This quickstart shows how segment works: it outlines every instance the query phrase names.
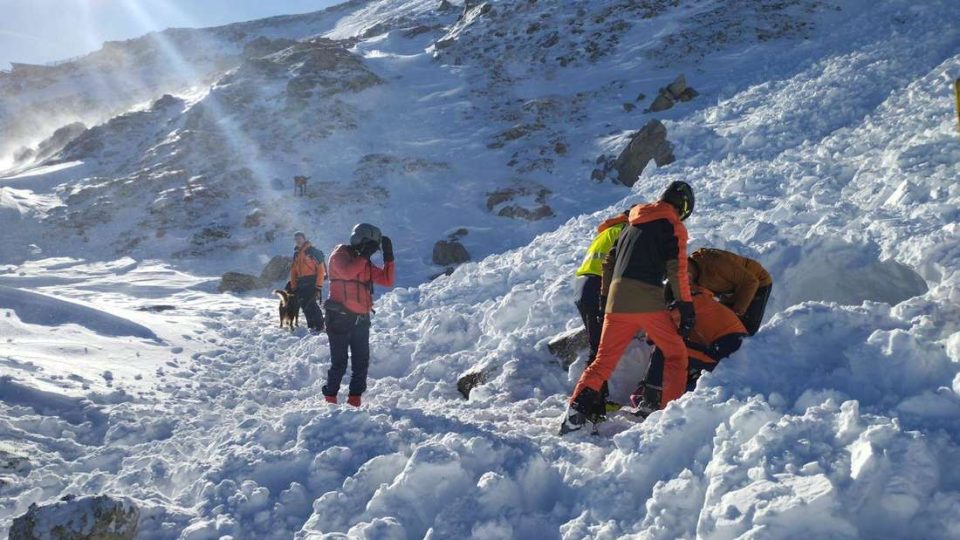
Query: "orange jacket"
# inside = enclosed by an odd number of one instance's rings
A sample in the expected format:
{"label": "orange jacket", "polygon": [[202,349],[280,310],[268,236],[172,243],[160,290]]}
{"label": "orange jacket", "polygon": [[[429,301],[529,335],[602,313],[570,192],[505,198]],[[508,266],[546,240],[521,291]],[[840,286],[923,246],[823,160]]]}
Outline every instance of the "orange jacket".
{"label": "orange jacket", "polygon": [[[724,336],[732,334],[747,334],[746,328],[737,316],[732,310],[716,300],[713,292],[703,287],[695,286],[693,290],[693,302],[696,315],[695,324],[686,341],[702,347],[710,347],[715,341]],[[706,354],[692,347],[688,347],[689,356],[708,363],[716,362]],[[678,310],[672,310],[671,313],[676,323],[679,324],[679,315]]]}
{"label": "orange jacket", "polygon": [[616,225],[628,223],[628,218],[626,214],[619,214],[615,216],[605,220],[599,225],[597,229],[597,233],[599,234],[612,227]]}
{"label": "orange jacket", "polygon": [[736,314],[743,315],[753,299],[759,287],[772,285],[772,279],[769,273],[756,261],[727,251],[710,248],[701,248],[692,254],[691,258],[696,262],[699,272],[697,283],[725,297],[729,295],[730,299],[725,299],[724,303],[728,304]]}
{"label": "orange jacket", "polygon": [[369,314],[373,308],[373,284],[377,284],[389,287],[393,286],[395,279],[395,266],[393,261],[386,262],[382,269],[371,263],[368,258],[359,256],[349,247],[345,245],[339,245],[331,255],[329,267],[331,285],[329,299],[341,304],[351,312],[362,315]]}
{"label": "orange jacket", "polygon": [[323,255],[321,251],[313,247],[309,242],[305,242],[300,248],[296,249],[293,262],[290,273],[290,280],[291,286],[296,287],[299,279],[311,276],[315,276],[315,284],[317,288],[322,288],[326,275],[326,264],[323,259]]}

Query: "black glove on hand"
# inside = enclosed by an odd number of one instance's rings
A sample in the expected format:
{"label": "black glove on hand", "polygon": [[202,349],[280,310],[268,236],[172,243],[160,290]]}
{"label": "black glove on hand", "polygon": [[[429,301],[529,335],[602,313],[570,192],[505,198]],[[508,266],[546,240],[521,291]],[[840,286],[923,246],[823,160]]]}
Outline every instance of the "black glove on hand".
{"label": "black glove on hand", "polygon": [[388,236],[382,236],[381,241],[381,246],[383,254],[383,258],[384,262],[394,262],[394,255],[392,241]]}
{"label": "black glove on hand", "polygon": [[677,301],[676,306],[680,314],[680,322],[678,332],[682,337],[687,337],[694,327],[695,323],[695,314],[692,302]]}

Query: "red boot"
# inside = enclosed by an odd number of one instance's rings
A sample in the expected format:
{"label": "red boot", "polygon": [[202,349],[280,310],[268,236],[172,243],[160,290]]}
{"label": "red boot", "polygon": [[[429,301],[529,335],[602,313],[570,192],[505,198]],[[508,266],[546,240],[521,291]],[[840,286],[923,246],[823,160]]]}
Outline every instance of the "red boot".
{"label": "red boot", "polygon": [[360,407],[361,405],[361,396],[359,395],[349,395],[348,398],[348,404],[355,407]]}
{"label": "red boot", "polygon": [[326,402],[332,404],[337,404],[338,402],[337,397],[336,395],[330,396],[325,394],[324,398]]}

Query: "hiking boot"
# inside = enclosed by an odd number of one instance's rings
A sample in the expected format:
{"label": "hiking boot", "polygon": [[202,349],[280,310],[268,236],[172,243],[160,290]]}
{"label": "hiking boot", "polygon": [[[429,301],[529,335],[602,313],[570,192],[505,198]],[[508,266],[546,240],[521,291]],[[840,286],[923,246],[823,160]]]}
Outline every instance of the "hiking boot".
{"label": "hiking boot", "polygon": [[565,415],[560,427],[558,434],[562,436],[571,432],[580,430],[584,427],[587,421],[587,417],[582,413],[571,406]]}
{"label": "hiking boot", "polygon": [[660,410],[661,394],[661,389],[653,386],[644,384],[641,388],[638,388],[637,392],[631,396],[631,401],[636,409],[634,415],[645,418],[654,412]]}
{"label": "hiking boot", "polygon": [[338,400],[336,395],[324,395],[324,400],[328,403],[333,404],[337,404]]}
{"label": "hiking boot", "polygon": [[348,404],[354,407],[360,407],[361,405],[361,396],[359,395],[349,395],[348,398]]}

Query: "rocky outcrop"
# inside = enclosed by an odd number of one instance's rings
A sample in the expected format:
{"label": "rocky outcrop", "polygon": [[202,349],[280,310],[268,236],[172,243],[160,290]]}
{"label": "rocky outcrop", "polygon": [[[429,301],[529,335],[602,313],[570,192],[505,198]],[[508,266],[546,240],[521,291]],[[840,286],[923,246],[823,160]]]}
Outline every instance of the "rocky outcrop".
{"label": "rocky outcrop", "polygon": [[31,505],[25,514],[14,519],[9,534],[10,540],[33,540],[47,538],[62,540],[133,540],[136,536],[139,524],[140,510],[132,500],[125,498],[103,496],[75,498],[70,495],[55,503],[43,506]]}
{"label": "rocky outcrop", "polygon": [[560,362],[562,367],[566,370],[575,362],[580,354],[589,349],[589,344],[586,329],[581,327],[563,333],[551,339],[547,346],[549,352],[555,356]]}
{"label": "rocky outcrop", "polygon": [[700,94],[687,84],[685,77],[682,73],[675,80],[665,87],[661,88],[658,94],[646,112],[658,112],[672,108],[676,102],[688,102]]}
{"label": "rocky outcrop", "polygon": [[222,275],[220,284],[218,286],[218,291],[222,293],[228,292],[237,293],[247,292],[268,287],[270,283],[265,282],[256,276],[248,274],[236,272],[228,272]]}
{"label": "rocky outcrop", "polygon": [[487,382],[487,378],[485,373],[481,371],[477,371],[466,374],[460,377],[457,382],[457,389],[464,398],[468,400],[472,389]]}
{"label": "rocky outcrop", "polygon": [[639,176],[650,161],[654,161],[659,168],[675,161],[673,146],[667,139],[667,129],[660,120],[651,120],[640,130],[632,135],[627,146],[614,161],[602,155],[597,161],[597,168],[593,171],[591,178],[598,182],[612,176],[614,180],[626,186],[631,187],[635,184]]}
{"label": "rocky outcrop", "polygon": [[456,266],[471,260],[470,254],[458,239],[450,239],[448,240],[441,240],[436,242],[433,249],[432,258],[433,264],[440,266]]}
{"label": "rocky outcrop", "polygon": [[277,255],[272,258],[263,269],[259,278],[262,282],[271,283],[289,279],[293,261],[292,257]]}
{"label": "rocky outcrop", "polygon": [[545,187],[537,184],[519,184],[512,187],[500,189],[489,193],[486,204],[488,210],[499,216],[515,219],[524,219],[530,221],[536,221],[548,218],[554,217],[554,211],[546,202],[552,192]]}

